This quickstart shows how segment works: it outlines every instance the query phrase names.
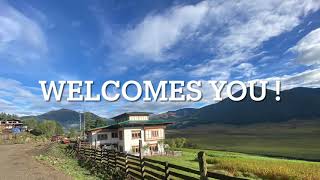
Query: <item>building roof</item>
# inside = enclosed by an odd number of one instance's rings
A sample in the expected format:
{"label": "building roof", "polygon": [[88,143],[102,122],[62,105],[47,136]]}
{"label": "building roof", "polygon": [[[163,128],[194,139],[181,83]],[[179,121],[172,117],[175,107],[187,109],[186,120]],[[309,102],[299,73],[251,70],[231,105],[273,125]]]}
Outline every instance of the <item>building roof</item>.
{"label": "building roof", "polygon": [[128,113],[124,113],[119,115],[112,118],[110,119],[117,119],[121,118],[125,116],[135,115],[136,116],[148,116],[153,113],[145,112],[126,112]]}
{"label": "building roof", "polygon": [[138,120],[136,121],[130,120],[126,121],[124,121],[117,123],[112,124],[107,126],[99,127],[88,130],[89,131],[93,131],[103,129],[115,129],[123,127],[128,127],[143,126],[160,125],[166,125],[173,124],[173,122],[165,120]]}

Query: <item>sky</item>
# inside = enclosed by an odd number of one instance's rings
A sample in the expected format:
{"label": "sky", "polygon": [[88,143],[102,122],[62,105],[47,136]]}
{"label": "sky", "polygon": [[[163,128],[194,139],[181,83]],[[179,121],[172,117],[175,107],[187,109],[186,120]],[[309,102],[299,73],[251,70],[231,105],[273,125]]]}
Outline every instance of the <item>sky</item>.
{"label": "sky", "polygon": [[66,1],[20,0],[0,1],[0,111],[21,115],[35,115],[62,108],[66,108],[81,111],[90,111],[104,117],[110,117],[126,111],[147,111],[157,113],[187,107],[200,107],[212,103],[212,90],[205,84],[203,92],[208,95],[198,102],[128,102],[122,99],[116,102],[68,102],[64,100],[60,102],[44,102],[38,80],[91,80],[95,82],[94,93],[98,93],[103,82],[110,80],[126,81],[131,80],[141,81],[148,80],[155,82],[162,80],[200,80],[204,82],[209,80],[248,81],[257,79],[272,80],[281,79],[283,89],[290,89],[296,87],[320,87],[320,0],[259,0],[237,1],[233,0],[193,1],[135,1],[72,0]]}

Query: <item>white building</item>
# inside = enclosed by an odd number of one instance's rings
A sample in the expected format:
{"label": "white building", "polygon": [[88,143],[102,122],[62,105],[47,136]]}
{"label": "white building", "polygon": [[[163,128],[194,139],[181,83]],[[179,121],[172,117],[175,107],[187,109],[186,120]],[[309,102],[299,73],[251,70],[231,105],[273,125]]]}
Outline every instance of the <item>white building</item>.
{"label": "white building", "polygon": [[141,140],[143,149],[143,153],[150,155],[164,153],[164,146],[163,142],[165,138],[165,129],[167,125],[172,123],[161,120],[149,120],[149,113],[135,112],[121,114],[113,118],[116,123],[108,126],[92,129],[86,132],[88,140],[93,146],[105,147],[109,149],[115,149],[122,152],[127,152],[133,154],[139,153],[139,140]]}
{"label": "white building", "polygon": [[10,131],[14,128],[18,128],[22,130],[23,130],[27,127],[25,126],[23,126],[23,124],[21,120],[17,119],[8,119],[10,120],[0,121],[0,130],[5,130]]}

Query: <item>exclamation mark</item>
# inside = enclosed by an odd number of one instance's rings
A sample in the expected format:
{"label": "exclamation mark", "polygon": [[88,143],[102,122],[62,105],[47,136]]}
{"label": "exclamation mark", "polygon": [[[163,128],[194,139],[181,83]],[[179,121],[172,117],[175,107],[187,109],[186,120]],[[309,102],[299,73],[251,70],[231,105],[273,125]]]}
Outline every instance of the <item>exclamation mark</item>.
{"label": "exclamation mark", "polygon": [[276,99],[275,97],[276,101],[280,101],[281,98],[280,97],[281,81],[279,80],[277,80],[276,83],[276,88],[275,86],[276,92]]}

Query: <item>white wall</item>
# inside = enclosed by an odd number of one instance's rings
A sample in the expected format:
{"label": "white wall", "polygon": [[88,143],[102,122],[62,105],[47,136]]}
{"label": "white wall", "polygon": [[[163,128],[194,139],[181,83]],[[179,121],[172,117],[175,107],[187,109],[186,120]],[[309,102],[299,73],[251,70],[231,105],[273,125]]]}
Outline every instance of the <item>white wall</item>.
{"label": "white wall", "polygon": [[132,128],[128,128],[128,127],[124,129],[124,143],[125,141],[124,147],[124,151],[129,152],[131,151],[132,146],[139,146],[139,140],[141,139],[132,139],[132,131],[139,130],[141,131],[141,135],[142,145],[144,141],[144,132],[142,128],[141,127],[137,128],[138,127]]}
{"label": "white wall", "polygon": [[[124,151],[127,152],[131,152],[132,150],[132,146],[139,146],[139,142],[140,138],[134,139],[132,139],[132,131],[141,131],[141,134],[142,146],[144,146],[148,144],[158,144],[158,151],[162,153],[163,151],[164,153],[164,148],[161,144],[160,146],[158,140],[162,140],[165,138],[164,135],[164,128],[158,128],[160,127],[150,129],[146,129],[146,132],[151,135],[151,131],[154,130],[158,130],[159,134],[159,138],[155,139],[153,139],[149,138],[145,139],[145,132],[143,128],[141,127],[126,127],[117,130],[118,134],[118,138],[112,138],[112,137],[111,133],[115,131],[103,132],[93,132],[91,136],[90,135],[88,136],[89,140],[94,147],[95,143],[95,139],[98,146],[102,144],[118,143],[118,147],[122,146]],[[99,140],[98,142],[97,136],[98,138],[98,134],[107,134],[109,139],[105,140]],[[119,140],[119,131],[123,131],[123,140]],[[149,153],[148,149],[146,152]]]}
{"label": "white wall", "polygon": [[135,120],[133,121],[142,120],[149,120],[149,116],[138,116],[130,115],[129,118],[129,120]]}
{"label": "white wall", "polygon": [[[108,132],[92,132],[91,139],[88,140],[91,141],[92,146],[93,145],[95,145],[95,140],[97,144],[97,146],[101,144],[106,144],[121,143],[121,141],[119,141],[119,133],[120,132],[116,131],[118,134],[118,138],[112,138],[112,132],[113,132],[115,131],[112,131]],[[108,138],[107,140],[98,140],[98,134],[107,134]]]}

